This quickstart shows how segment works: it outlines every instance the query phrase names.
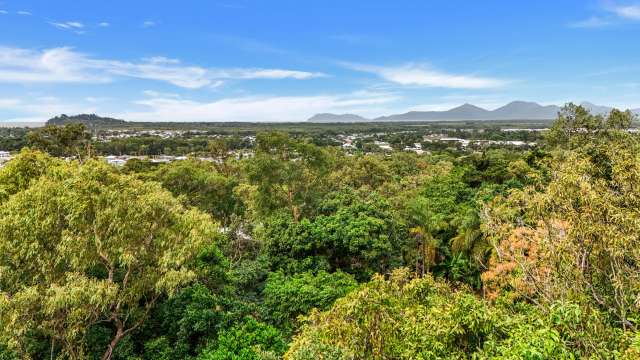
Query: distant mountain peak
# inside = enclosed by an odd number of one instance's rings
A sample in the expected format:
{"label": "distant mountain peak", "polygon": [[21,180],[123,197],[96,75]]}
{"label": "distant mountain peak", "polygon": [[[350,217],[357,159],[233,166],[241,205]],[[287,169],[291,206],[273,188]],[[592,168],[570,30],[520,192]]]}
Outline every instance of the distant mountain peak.
{"label": "distant mountain peak", "polygon": [[453,108],[447,111],[480,111],[485,112],[489,111],[485,109],[469,103],[465,103],[457,107]]}

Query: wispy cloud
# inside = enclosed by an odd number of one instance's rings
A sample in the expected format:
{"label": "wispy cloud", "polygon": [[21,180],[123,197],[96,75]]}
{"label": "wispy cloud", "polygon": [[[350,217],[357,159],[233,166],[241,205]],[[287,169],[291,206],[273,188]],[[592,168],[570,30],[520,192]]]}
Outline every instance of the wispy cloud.
{"label": "wispy cloud", "polygon": [[385,93],[355,92],[348,94],[309,96],[263,96],[228,98],[207,102],[196,101],[173,97],[153,97],[137,101],[134,104],[144,107],[142,111],[126,112],[113,115],[126,119],[138,121],[264,121],[272,122],[291,121],[303,121],[315,114],[321,112],[355,112],[362,113],[367,109],[392,102],[398,99],[397,95]]}
{"label": "wispy cloud", "polygon": [[111,24],[108,22],[100,22],[99,24],[98,22],[98,27],[110,27]]}
{"label": "wispy cloud", "polygon": [[91,60],[82,54],[77,53],[68,48],[56,48],[40,51],[16,48],[0,47],[0,82],[9,83],[54,83],[87,82],[99,83],[109,81],[110,77],[103,72],[90,71]]}
{"label": "wispy cloud", "polygon": [[640,3],[634,3],[622,5],[614,2],[605,2],[599,9],[599,15],[594,15],[586,19],[569,23],[567,27],[576,28],[601,28],[626,22],[633,21],[640,21]]}
{"label": "wispy cloud", "polygon": [[75,32],[81,34],[85,32],[81,30],[84,28],[84,24],[80,22],[76,21],[69,21],[65,22],[49,22],[49,24],[57,28],[64,30],[71,30]]}
{"label": "wispy cloud", "polygon": [[611,21],[597,16],[593,16],[589,18],[584,20],[569,23],[568,26],[572,28],[600,28],[605,27],[611,25]]}
{"label": "wispy cloud", "polygon": [[0,121],[13,122],[43,122],[55,115],[63,114],[88,113],[96,113],[98,109],[93,104],[75,101],[69,102],[54,96],[32,96],[20,99],[7,99],[7,101],[0,100],[0,109],[7,110],[14,115],[0,117]]}
{"label": "wispy cloud", "polygon": [[119,77],[126,77],[166,82],[179,87],[193,89],[219,86],[226,80],[277,79],[294,79],[301,80],[325,76],[321,73],[282,69],[240,68],[226,69],[184,65],[179,60],[162,57],[149,58],[138,61],[126,61],[106,59],[97,59],[75,51],[67,47],[49,49],[40,51],[16,48],[0,47],[0,82],[9,83],[67,83],[74,82],[97,83],[109,82]]}
{"label": "wispy cloud", "polygon": [[422,64],[408,64],[400,66],[393,66],[389,67],[347,63],[340,63],[346,67],[358,71],[372,73],[389,82],[405,86],[432,87],[448,88],[467,89],[475,89],[494,88],[504,86],[507,82],[500,79],[469,75],[453,74],[437,70],[429,66]]}
{"label": "wispy cloud", "polygon": [[621,5],[609,7],[608,9],[619,17],[630,20],[640,20],[640,4],[636,4],[632,5]]}
{"label": "wispy cloud", "polygon": [[4,15],[8,14],[8,11],[4,10],[0,10],[0,14]]}
{"label": "wispy cloud", "polygon": [[31,12],[22,10],[20,11],[15,12],[19,15],[27,16],[31,16],[32,14]]}
{"label": "wispy cloud", "polygon": [[142,22],[142,27],[144,28],[148,28],[153,27],[157,25],[157,22],[149,20]]}

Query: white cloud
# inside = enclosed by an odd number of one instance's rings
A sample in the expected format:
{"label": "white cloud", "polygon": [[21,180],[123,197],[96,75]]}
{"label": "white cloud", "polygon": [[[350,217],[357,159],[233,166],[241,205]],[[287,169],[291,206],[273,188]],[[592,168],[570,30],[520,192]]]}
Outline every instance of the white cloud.
{"label": "white cloud", "polygon": [[628,5],[624,6],[614,6],[609,9],[618,16],[625,19],[634,20],[640,20],[640,5]]}
{"label": "white cloud", "polygon": [[50,24],[58,28],[63,29],[70,30],[74,30],[83,29],[84,27],[85,26],[81,23],[76,21],[70,21],[66,22],[50,22]]}
{"label": "white cloud", "polygon": [[602,4],[600,10],[601,14],[592,16],[583,20],[568,23],[567,26],[573,28],[601,28],[619,24],[625,21],[640,21],[640,4],[636,3],[635,4],[619,5],[611,1],[607,1]]}
{"label": "white cloud", "polygon": [[16,13],[19,15],[28,16],[32,15],[32,13],[28,11],[17,11]]}
{"label": "white cloud", "polygon": [[325,75],[318,73],[278,69],[221,69],[182,65],[179,60],[162,57],[147,58],[137,62],[93,58],[66,47],[49,49],[40,51],[15,48],[0,47],[0,82],[9,83],[53,83],[76,82],[99,83],[109,82],[119,77],[136,78],[166,82],[179,87],[194,89],[206,87],[217,87],[223,84],[223,80],[238,79],[308,79]]}
{"label": "white cloud", "polygon": [[0,10],[0,14],[4,15],[8,14],[8,11],[4,10]]}
{"label": "white cloud", "polygon": [[574,28],[599,28],[611,25],[611,21],[595,16],[593,16],[584,20],[573,22],[568,24],[569,27]]}
{"label": "white cloud", "polygon": [[99,24],[98,22],[98,27],[109,27],[111,24],[108,22],[100,22]]}
{"label": "white cloud", "polygon": [[148,28],[156,26],[158,24],[154,21],[152,21],[146,20],[148,21],[144,21],[142,25],[144,28]]}
{"label": "white cloud", "polygon": [[[247,79],[279,79],[288,78],[299,79],[299,80],[326,76],[323,74],[317,73],[313,73],[301,71],[297,71],[274,69],[238,69],[234,71],[237,75],[238,78]],[[232,74],[229,76],[234,77],[234,75]]]}
{"label": "white cloud", "polygon": [[42,51],[38,51],[15,48],[0,47],[0,82],[9,83],[57,83],[80,82],[90,82],[97,83],[111,81],[107,74],[91,71],[91,60],[85,56],[75,52],[68,48],[55,48]]}
{"label": "white cloud", "polygon": [[357,71],[372,73],[390,82],[405,86],[435,87],[446,88],[473,89],[494,88],[503,86],[507,83],[502,80],[498,79],[465,75],[452,74],[436,70],[426,65],[414,64],[408,64],[396,67],[389,67],[344,63],[344,66]]}
{"label": "white cloud", "polygon": [[[172,97],[154,97],[137,101],[135,104],[142,106],[144,110],[119,113],[113,116],[134,121],[243,121],[266,122],[304,121],[315,114],[321,112],[354,112],[368,115],[366,111],[378,106],[390,103],[398,99],[397,95],[386,93],[359,92],[350,94],[334,95],[306,96],[275,96],[226,98],[209,102],[202,102]],[[146,95],[154,95],[153,92]]]}
{"label": "white cloud", "polygon": [[20,99],[10,99],[6,102],[0,101],[0,109],[8,110],[15,114],[10,118],[3,117],[0,113],[0,121],[9,122],[44,122],[53,116],[65,113],[67,114],[88,113],[96,113],[98,109],[94,106],[81,103],[67,102],[54,96],[37,96],[35,97]]}

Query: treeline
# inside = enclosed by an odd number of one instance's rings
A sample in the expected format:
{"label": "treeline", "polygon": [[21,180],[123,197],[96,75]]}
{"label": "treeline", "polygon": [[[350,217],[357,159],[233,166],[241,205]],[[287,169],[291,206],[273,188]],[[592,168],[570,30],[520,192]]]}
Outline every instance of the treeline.
{"label": "treeline", "polygon": [[[412,147],[419,142],[425,150],[438,151],[460,148],[459,144],[443,142],[424,142],[424,135],[436,134],[465,139],[506,141],[513,140],[536,142],[542,139],[541,131],[503,131],[503,127],[531,127],[538,128],[545,123],[521,121],[523,122],[488,121],[471,123],[465,122],[455,122],[441,123],[435,122],[421,123],[307,124],[303,123],[291,124],[286,123],[272,124],[251,123],[211,124],[207,127],[203,124],[183,123],[185,124],[129,123],[121,129],[118,122],[109,122],[114,119],[96,117],[95,115],[53,118],[45,127],[31,130],[23,128],[0,128],[0,150],[16,151],[26,146],[42,149],[58,156],[63,153],[57,152],[41,146],[51,138],[53,144],[70,140],[71,135],[83,140],[91,140],[86,143],[96,155],[139,155],[146,156],[169,155],[179,156],[194,155],[208,155],[210,142],[224,138],[230,150],[251,149],[256,145],[247,137],[252,137],[259,133],[274,131],[287,133],[291,138],[303,141],[308,141],[318,146],[341,146],[344,142],[339,136],[356,135],[355,146],[358,151],[369,152],[383,152],[373,141],[388,142],[395,151],[401,151],[406,147]],[[170,137],[153,136],[140,131],[165,129],[185,131]],[[123,137],[113,136],[122,130]],[[74,152],[63,156],[78,156]],[[63,134],[61,129],[67,129],[67,134]],[[106,124],[110,124],[113,128],[105,128]],[[493,147],[505,147],[505,144]],[[59,126],[54,124],[63,124],[67,126]]]}
{"label": "treeline", "polygon": [[0,349],[0,359],[430,359],[442,358],[509,359],[639,358],[640,342],[637,320],[640,313],[640,189],[640,145],[635,135],[626,132],[633,115],[614,110],[608,117],[590,115],[583,107],[568,105],[545,137],[542,148],[524,151],[493,149],[480,152],[436,152],[422,156],[409,153],[347,156],[344,152],[276,131],[257,135],[254,158],[238,160],[228,155],[228,144],[221,140],[206,149],[224,161],[210,163],[193,159],[160,165],[137,159],[118,169],[94,158],[86,140],[63,127],[31,143],[50,152],[77,154],[74,161],[63,161],[34,149],[26,149],[0,170]]}

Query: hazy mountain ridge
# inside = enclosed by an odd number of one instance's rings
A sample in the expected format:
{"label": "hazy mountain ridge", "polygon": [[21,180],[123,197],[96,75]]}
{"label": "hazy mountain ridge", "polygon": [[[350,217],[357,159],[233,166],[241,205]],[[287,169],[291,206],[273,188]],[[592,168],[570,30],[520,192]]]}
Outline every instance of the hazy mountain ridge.
{"label": "hazy mountain ridge", "polygon": [[365,118],[361,116],[353,114],[340,114],[324,113],[320,113],[315,115],[308,119],[309,122],[323,123],[324,122],[363,122],[370,121],[370,119]]}
{"label": "hazy mountain ridge", "polygon": [[[329,114],[328,113],[315,115],[306,121],[312,122],[349,122],[372,121],[438,121],[449,120],[453,121],[476,120],[548,120],[555,119],[562,107],[555,105],[550,105],[544,106],[534,102],[518,101],[514,101],[494,110],[488,110],[468,103],[445,111],[412,111],[404,113],[378,117],[374,119],[370,120],[357,115],[349,114],[349,118],[343,115]],[[613,109],[612,107],[595,105],[584,101],[581,105],[587,108],[597,114],[607,114]],[[640,115],[640,109],[635,109],[631,111]],[[323,121],[316,121],[319,117]]]}

